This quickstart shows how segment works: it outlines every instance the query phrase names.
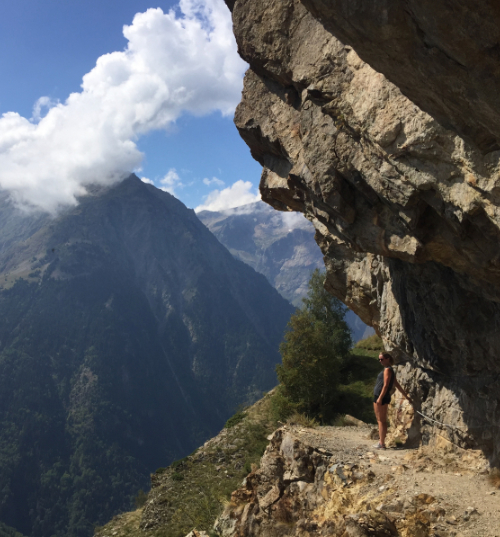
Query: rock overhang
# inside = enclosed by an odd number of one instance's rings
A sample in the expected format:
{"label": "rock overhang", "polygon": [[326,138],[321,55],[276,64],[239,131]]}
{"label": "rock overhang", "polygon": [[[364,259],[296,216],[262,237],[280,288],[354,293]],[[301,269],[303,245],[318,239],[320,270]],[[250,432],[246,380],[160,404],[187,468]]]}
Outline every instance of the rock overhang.
{"label": "rock overhang", "polygon": [[[250,66],[234,121],[255,158],[264,166],[260,186],[263,199],[277,209],[301,211],[315,224],[317,241],[324,253],[327,272],[326,287],[376,330],[403,364],[400,377],[411,392],[418,408],[458,428],[445,431],[450,440],[464,447],[479,445],[495,462],[498,458],[497,388],[500,369],[496,356],[500,341],[497,325],[500,314],[500,216],[499,212],[500,160],[494,128],[482,120],[484,108],[496,107],[494,96],[483,97],[476,115],[467,112],[478,100],[469,99],[469,105],[450,103],[448,93],[433,107],[425,100],[439,89],[438,79],[431,79],[440,62],[424,62],[422,53],[415,51],[419,61],[400,69],[395,52],[389,51],[397,33],[393,22],[404,16],[396,2],[375,2],[371,9],[388,6],[388,38],[373,38],[373,23],[365,29],[367,12],[359,2],[324,2],[310,0],[236,2],[232,6],[234,29],[240,53]],[[422,436],[429,441],[437,431],[422,423]],[[463,74],[460,87],[465,89],[472,72]],[[373,68],[387,65],[387,77]],[[350,21],[342,31],[337,29],[341,21]],[[477,80],[469,81],[472,95]],[[418,71],[409,77],[407,70]]]}

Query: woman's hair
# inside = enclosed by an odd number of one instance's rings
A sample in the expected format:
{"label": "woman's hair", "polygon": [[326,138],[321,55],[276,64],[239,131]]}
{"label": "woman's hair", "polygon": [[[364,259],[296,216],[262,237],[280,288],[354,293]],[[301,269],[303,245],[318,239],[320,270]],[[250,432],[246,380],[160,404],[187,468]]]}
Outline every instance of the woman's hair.
{"label": "woman's hair", "polygon": [[386,352],[382,352],[381,355],[386,359],[388,359],[391,366],[394,365],[394,359],[391,354],[390,354]]}

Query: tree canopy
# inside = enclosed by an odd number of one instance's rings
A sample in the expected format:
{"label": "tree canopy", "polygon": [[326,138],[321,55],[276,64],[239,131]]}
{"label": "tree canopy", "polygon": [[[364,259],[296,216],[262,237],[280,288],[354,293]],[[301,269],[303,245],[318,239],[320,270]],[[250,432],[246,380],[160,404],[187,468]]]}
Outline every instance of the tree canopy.
{"label": "tree canopy", "polygon": [[307,297],[303,299],[303,306],[293,314],[288,324],[288,330],[280,347],[283,363],[277,366],[277,373],[280,384],[276,395],[275,402],[280,418],[284,418],[295,411],[303,413],[327,423],[334,417],[341,368],[348,356],[352,343],[350,330],[345,320],[346,307],[337,299],[328,293],[323,287],[324,275],[317,268],[313,273],[309,282],[309,289]]}

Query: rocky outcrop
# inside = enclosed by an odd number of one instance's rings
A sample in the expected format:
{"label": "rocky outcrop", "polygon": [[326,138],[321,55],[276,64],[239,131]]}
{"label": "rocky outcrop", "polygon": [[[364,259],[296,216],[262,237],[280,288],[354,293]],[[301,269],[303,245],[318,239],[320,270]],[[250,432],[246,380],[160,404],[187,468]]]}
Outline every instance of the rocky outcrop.
{"label": "rocky outcrop", "polygon": [[[476,507],[464,509],[449,502],[451,498],[446,487],[439,487],[439,494],[431,494],[426,485],[421,486],[416,480],[416,472],[435,472],[432,479],[438,479],[446,465],[453,466],[457,477],[461,475],[454,463],[459,459],[450,454],[445,465],[421,451],[404,456],[394,450],[380,455],[365,450],[359,433],[342,430],[313,433],[284,426],[275,432],[261,460],[260,468],[249,474],[240,488],[234,491],[223,513],[213,527],[221,537],[297,536],[368,537],[450,537],[457,534],[455,530],[460,524],[461,535],[473,535],[467,532],[475,529],[482,535],[494,535],[496,522],[484,520],[480,529],[469,519],[479,516]],[[467,462],[469,475],[484,471],[484,461],[472,451]],[[421,474],[418,481],[427,481]],[[329,445],[329,451],[320,445]],[[465,492],[462,501],[469,497]]]}
{"label": "rocky outcrop", "polygon": [[451,127],[472,141],[485,153],[499,149],[500,133],[500,97],[498,91],[498,81],[500,76],[500,6],[494,2],[477,2],[462,0],[440,5],[428,0],[378,0],[367,2],[356,0],[303,0],[303,4],[337,37],[354,48],[361,58],[399,87],[405,95],[447,127]]}
{"label": "rocky outcrop", "polygon": [[[382,336],[387,349],[393,351],[400,361],[399,378],[408,389],[418,411],[447,426],[426,419],[413,425],[424,442],[432,441],[438,431],[460,447],[481,447],[493,463],[500,460],[500,428],[498,387],[500,336],[497,325],[500,314],[500,270],[499,153],[496,149],[498,94],[471,72],[460,75],[446,32],[442,34],[427,2],[373,2],[367,7],[361,2],[286,0],[245,2],[238,0],[232,5],[234,29],[241,56],[250,63],[242,99],[235,116],[236,125],[255,158],[264,166],[260,186],[263,199],[278,210],[302,211],[313,222],[327,269],[326,287]],[[490,66],[495,50],[489,46],[497,32],[492,13],[481,42],[467,49],[468,38],[453,40],[471,54],[457,63]],[[401,60],[409,49],[414,52],[408,65]],[[438,34],[443,41],[433,45],[431,37]],[[382,5],[379,19],[370,17]],[[485,7],[475,10],[479,21]],[[431,45],[422,53],[419,43]],[[411,32],[403,29],[417,21]],[[386,71],[386,77],[372,67]],[[347,41],[341,42],[331,31]]]}

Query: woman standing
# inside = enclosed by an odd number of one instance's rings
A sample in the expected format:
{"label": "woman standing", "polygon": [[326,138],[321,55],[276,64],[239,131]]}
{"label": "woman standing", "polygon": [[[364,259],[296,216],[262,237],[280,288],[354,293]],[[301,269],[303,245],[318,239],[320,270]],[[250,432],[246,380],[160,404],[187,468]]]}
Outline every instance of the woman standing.
{"label": "woman standing", "polygon": [[394,363],[393,357],[388,353],[384,352],[379,355],[379,361],[385,369],[378,375],[374,390],[374,408],[379,430],[379,443],[374,447],[377,449],[386,449],[385,443],[385,439],[387,432],[387,416],[388,406],[391,400],[391,389],[395,386],[407,400],[411,403],[407,395],[396,379],[394,371],[392,367]]}

